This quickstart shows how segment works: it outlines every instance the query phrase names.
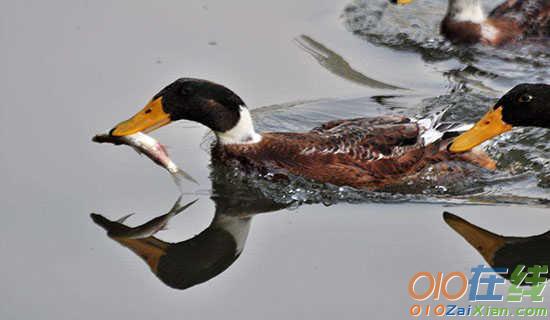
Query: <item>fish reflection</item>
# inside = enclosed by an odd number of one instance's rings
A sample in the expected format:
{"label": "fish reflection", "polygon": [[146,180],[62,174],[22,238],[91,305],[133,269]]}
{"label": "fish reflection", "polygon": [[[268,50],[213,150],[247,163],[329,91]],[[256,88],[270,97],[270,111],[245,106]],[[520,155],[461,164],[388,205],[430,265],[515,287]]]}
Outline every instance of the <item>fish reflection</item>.
{"label": "fish reflection", "polygon": [[322,66],[332,73],[342,78],[357,84],[373,88],[384,89],[405,89],[400,87],[373,79],[354,69],[344,58],[321,43],[306,35],[302,35],[296,39],[296,42],[299,47],[309,54]]}
{"label": "fish reflection", "polygon": [[94,222],[107,230],[108,236],[112,238],[135,239],[141,239],[153,236],[153,235],[162,230],[164,230],[169,220],[195,203],[197,199],[183,206],[180,205],[181,197],[180,197],[168,213],[157,217],[137,227],[128,227],[122,223],[134,214],[127,215],[115,221],[112,221],[98,214],[92,213],[91,217]]}
{"label": "fish reflection", "polygon": [[167,286],[177,289],[185,289],[207,281],[222,273],[238,259],[244,249],[251,225],[252,217],[256,214],[282,209],[288,205],[276,203],[261,195],[258,191],[227,184],[218,184],[212,197],[216,206],[215,216],[207,228],[192,238],[179,242],[174,243],[166,242],[154,236],[156,232],[160,231],[173,216],[191,206],[194,201],[184,206],[179,206],[179,199],[169,213],[159,216],[140,226],[131,228],[123,224],[127,216],[116,221],[112,221],[98,214],[91,215],[94,222],[105,229],[109,238],[128,248],[145,261],[149,266],[151,271]]}
{"label": "fish reflection", "polygon": [[[465,220],[449,212],[444,212],[443,217],[447,224],[479,252],[491,267],[505,267],[512,271],[519,265],[531,266],[538,265],[550,265],[550,231],[542,234],[526,237],[515,237],[498,235],[489,231],[472,224]],[[511,272],[502,276],[509,279]]]}

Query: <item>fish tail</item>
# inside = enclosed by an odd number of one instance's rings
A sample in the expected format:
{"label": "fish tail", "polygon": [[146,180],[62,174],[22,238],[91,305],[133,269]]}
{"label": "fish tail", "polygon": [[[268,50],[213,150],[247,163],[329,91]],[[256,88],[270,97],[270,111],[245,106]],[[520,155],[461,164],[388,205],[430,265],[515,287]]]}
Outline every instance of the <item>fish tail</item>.
{"label": "fish tail", "polygon": [[184,171],[180,169],[175,170],[177,171],[171,171],[172,176],[176,184],[180,189],[180,192],[182,188],[182,184],[183,180],[191,181],[192,182],[198,185],[199,183],[190,175]]}

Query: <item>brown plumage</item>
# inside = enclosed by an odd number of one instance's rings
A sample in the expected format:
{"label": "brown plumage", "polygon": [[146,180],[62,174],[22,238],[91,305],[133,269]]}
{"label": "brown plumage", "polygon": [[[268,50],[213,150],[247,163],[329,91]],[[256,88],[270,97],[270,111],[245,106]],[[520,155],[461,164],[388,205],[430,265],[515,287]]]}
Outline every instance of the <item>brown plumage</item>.
{"label": "brown plumage", "polygon": [[325,183],[363,188],[378,189],[409,181],[431,165],[438,165],[439,175],[443,176],[457,169],[456,165],[444,164],[451,161],[468,162],[489,169],[494,169],[495,164],[486,154],[470,152],[461,154],[452,154],[446,150],[450,140],[443,140],[424,147],[419,141],[420,129],[418,124],[404,117],[387,116],[383,117],[331,121],[306,133],[262,133],[262,141],[252,144],[216,144],[213,149],[213,159],[232,165],[237,165],[246,170],[256,170],[262,173],[275,172],[281,175],[288,173]]}
{"label": "brown plumage", "polygon": [[487,45],[498,46],[516,42],[528,38],[540,38],[550,36],[550,0],[508,0],[495,8],[486,17],[482,15],[481,4],[479,0],[449,0],[449,5],[447,13],[440,26],[441,33],[452,42],[471,44],[480,42]]}

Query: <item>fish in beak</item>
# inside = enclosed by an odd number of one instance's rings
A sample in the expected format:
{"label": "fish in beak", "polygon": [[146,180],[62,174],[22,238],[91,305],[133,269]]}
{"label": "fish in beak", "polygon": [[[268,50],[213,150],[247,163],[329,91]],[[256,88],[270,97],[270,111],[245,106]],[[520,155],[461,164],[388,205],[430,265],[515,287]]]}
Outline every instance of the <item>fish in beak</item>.
{"label": "fish in beak", "polygon": [[152,100],[140,111],[131,118],[116,125],[110,132],[110,136],[125,136],[141,132],[147,133],[159,128],[170,123],[171,119],[170,114],[164,111],[162,97]]}
{"label": "fish in beak", "polygon": [[502,118],[502,105],[496,108],[493,108],[483,116],[483,118],[476,123],[475,126],[455,139],[449,148],[450,151],[455,153],[468,151],[482,143],[501,134],[509,131],[512,129],[512,125],[505,123]]}

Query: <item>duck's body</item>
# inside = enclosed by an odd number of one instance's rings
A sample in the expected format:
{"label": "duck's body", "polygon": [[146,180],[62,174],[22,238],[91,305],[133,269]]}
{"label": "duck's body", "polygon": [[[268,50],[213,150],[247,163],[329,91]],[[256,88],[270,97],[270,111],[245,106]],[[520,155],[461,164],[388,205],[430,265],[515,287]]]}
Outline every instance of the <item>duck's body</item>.
{"label": "duck's body", "polygon": [[[220,85],[204,80],[183,78],[176,81],[159,92],[146,107],[132,118],[119,124],[111,131],[111,135],[120,136],[132,134],[136,132],[155,129],[170,122],[182,119],[192,120],[204,124],[216,133],[217,141],[213,149],[213,160],[230,165],[236,165],[246,170],[280,176],[297,175],[323,183],[360,188],[378,189],[412,180],[433,164],[440,177],[460,171],[460,165],[451,162],[467,162],[490,169],[494,168],[494,162],[483,153],[452,154],[447,149],[450,139],[443,139],[444,131],[437,131],[432,124],[420,123],[404,117],[379,117],[332,121],[310,131],[302,133],[256,133],[251,116],[243,101],[230,90]],[[426,132],[430,133],[430,142],[426,141]]]}
{"label": "duck's body", "polygon": [[433,165],[439,165],[439,177],[455,173],[462,169],[460,164],[452,161],[473,163],[486,168],[493,169],[495,165],[489,157],[481,153],[454,154],[447,151],[447,146],[451,141],[447,139],[441,139],[426,145],[422,141],[421,134],[423,130],[419,124],[405,117],[393,116],[332,121],[310,131],[302,133],[261,133],[262,139],[258,143],[238,144],[216,144],[213,149],[213,158],[227,164],[239,166],[247,171],[251,170],[258,171],[263,174],[272,173],[280,175],[290,174],[305,177],[319,182],[363,188],[377,189],[413,180],[427,168]]}
{"label": "duck's body", "polygon": [[440,26],[441,34],[454,43],[463,43],[468,44],[481,43],[494,46],[498,46],[516,42],[528,38],[550,37],[550,0],[508,0],[495,8],[487,16],[483,11],[481,0],[449,0],[447,12]]}

